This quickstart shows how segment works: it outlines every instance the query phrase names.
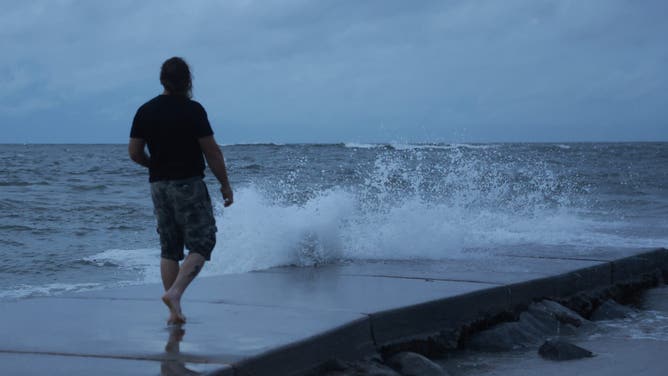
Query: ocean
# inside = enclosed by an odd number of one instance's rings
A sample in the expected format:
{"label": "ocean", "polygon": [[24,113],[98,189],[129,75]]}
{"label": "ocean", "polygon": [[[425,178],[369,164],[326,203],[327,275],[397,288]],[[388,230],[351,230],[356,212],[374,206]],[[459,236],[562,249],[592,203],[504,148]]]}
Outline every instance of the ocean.
{"label": "ocean", "polygon": [[[520,249],[544,249],[554,254],[572,257],[606,249],[633,249],[668,246],[668,143],[608,143],[428,144],[260,144],[223,146],[236,204],[224,209],[216,181],[209,172],[206,178],[213,201],[219,230],[216,248],[201,275],[239,273],[286,265],[307,267],[335,263],[352,263],[367,260],[431,260],[477,258]],[[146,170],[129,161],[126,145],[0,145],[0,300],[55,295],[66,292],[159,282],[159,247]]]}

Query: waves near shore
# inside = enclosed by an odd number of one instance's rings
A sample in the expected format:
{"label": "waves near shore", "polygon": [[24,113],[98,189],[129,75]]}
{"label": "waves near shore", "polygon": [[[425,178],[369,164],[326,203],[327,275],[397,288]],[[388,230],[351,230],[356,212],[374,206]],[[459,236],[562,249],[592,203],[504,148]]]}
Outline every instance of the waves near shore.
{"label": "waves near shore", "polygon": [[[668,163],[668,144],[493,144],[471,145],[439,144],[401,144],[269,145],[230,145],[225,150],[235,190],[235,205],[223,210],[214,181],[208,180],[214,203],[219,230],[218,243],[203,275],[245,272],[285,265],[307,266],[363,260],[421,260],[478,257],[513,250],[546,247],[575,255],[595,249],[657,247],[667,245],[668,205],[665,189],[668,179],[660,167]],[[0,271],[6,294],[0,297],[46,295],[63,291],[159,281],[159,250],[144,171],[129,169],[122,146],[90,146],[74,147],[43,146],[28,150],[0,150],[4,160],[10,161],[6,187],[15,194],[0,201],[7,222],[0,225],[10,235],[1,241],[8,252],[20,252],[31,257],[31,264],[12,258]],[[50,175],[37,175],[38,185],[10,186],[8,182],[21,181],[47,156],[53,164]],[[12,158],[17,154],[34,157],[35,166]],[[17,205],[25,210],[19,216]]]}

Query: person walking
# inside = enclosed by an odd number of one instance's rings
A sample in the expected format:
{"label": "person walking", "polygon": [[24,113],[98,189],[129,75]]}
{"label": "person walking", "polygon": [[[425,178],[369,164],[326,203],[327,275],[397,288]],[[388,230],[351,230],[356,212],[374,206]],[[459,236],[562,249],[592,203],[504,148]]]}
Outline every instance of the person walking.
{"label": "person walking", "polygon": [[[210,169],[219,182],[225,208],[233,204],[233,192],[229,182],[223,154],[216,141],[205,110],[201,104],[192,99],[192,79],[190,69],[185,60],[179,57],[173,57],[163,62],[160,73],[160,81],[164,89],[162,93],[139,107],[133,120],[128,148],[129,156],[133,161],[149,169],[149,179],[161,248],[160,271],[165,292],[162,298],[170,313],[168,324],[181,324],[187,322],[181,308],[181,297],[188,286],[200,272],[205,262],[209,260],[216,241],[217,230],[210,197],[204,180],[205,159]],[[190,251],[184,259],[184,247]]]}

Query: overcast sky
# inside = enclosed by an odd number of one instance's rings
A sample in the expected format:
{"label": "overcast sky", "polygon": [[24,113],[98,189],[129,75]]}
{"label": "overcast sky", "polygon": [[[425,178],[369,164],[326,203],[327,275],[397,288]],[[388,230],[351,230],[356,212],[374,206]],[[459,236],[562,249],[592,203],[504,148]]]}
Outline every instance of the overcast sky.
{"label": "overcast sky", "polygon": [[138,106],[162,91],[158,78],[160,64],[170,56],[183,56],[194,72],[194,98],[205,106],[219,143],[274,142],[405,142],[612,141],[637,140],[668,142],[668,0],[417,0],[292,0],[148,1],[0,0],[0,47],[0,143],[126,143],[131,121]]}

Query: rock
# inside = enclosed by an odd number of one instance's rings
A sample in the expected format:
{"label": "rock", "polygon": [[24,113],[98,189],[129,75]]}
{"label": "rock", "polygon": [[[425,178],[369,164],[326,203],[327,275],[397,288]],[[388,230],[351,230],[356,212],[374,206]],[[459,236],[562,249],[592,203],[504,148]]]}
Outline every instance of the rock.
{"label": "rock", "polygon": [[509,322],[499,324],[489,329],[473,334],[467,341],[466,346],[472,350],[487,351],[507,351],[529,347],[540,342],[543,337],[537,335],[531,331],[526,331],[521,327],[519,322]]}
{"label": "rock", "polygon": [[559,361],[570,360],[592,357],[594,353],[573,344],[560,340],[548,340],[538,350],[539,354],[546,359]]}
{"label": "rock", "polygon": [[574,311],[561,305],[553,301],[545,300],[538,303],[534,303],[530,305],[527,312],[536,319],[535,325],[541,328],[542,332],[547,335],[568,335],[575,334],[579,328],[587,330],[593,328],[593,324]]}
{"label": "rock", "polygon": [[467,347],[474,350],[489,351],[507,351],[533,347],[539,344],[547,337],[557,334],[559,331],[560,324],[553,315],[543,312],[522,312],[518,321],[514,322],[501,323],[491,328],[481,332],[473,334],[467,343]]}
{"label": "rock", "polygon": [[594,297],[586,293],[582,292],[571,297],[566,301],[562,302],[569,308],[581,315],[585,317],[589,316],[593,309],[592,301]]}
{"label": "rock", "polygon": [[552,314],[535,310],[532,312],[530,311],[521,313],[519,322],[520,326],[524,330],[532,333],[536,336],[541,338],[541,340],[546,337],[552,336],[558,333],[561,324]]}
{"label": "rock", "polygon": [[322,364],[315,370],[315,374],[322,375],[332,375],[330,376],[339,375],[345,375],[344,371],[348,370],[351,366],[351,364],[338,359],[330,359]]}
{"label": "rock", "polygon": [[621,319],[629,317],[634,311],[634,310],[628,307],[622,305],[618,303],[613,300],[607,300],[595,309],[590,318],[594,321],[608,320]]}
{"label": "rock", "polygon": [[410,352],[403,352],[395,355],[388,359],[387,363],[393,368],[404,376],[445,376],[449,374],[441,368],[441,366],[433,362],[427,358],[419,354]]}
{"label": "rock", "polygon": [[325,363],[310,373],[310,376],[402,376],[391,368],[374,360],[366,360],[355,362],[345,362],[337,360],[331,360]]}
{"label": "rock", "polygon": [[345,370],[340,370],[338,371],[328,371],[313,373],[309,375],[311,376],[355,376],[354,373],[351,373]]}
{"label": "rock", "polygon": [[545,300],[540,302],[531,304],[526,311],[521,313],[518,321],[503,323],[481,332],[473,334],[467,342],[467,346],[473,350],[492,351],[506,351],[534,347],[543,342],[546,337],[575,334],[579,328],[591,329],[594,325],[574,311],[554,301]]}
{"label": "rock", "polygon": [[357,363],[354,368],[354,372],[350,375],[361,376],[402,376],[391,368],[387,366],[374,361],[367,362]]}
{"label": "rock", "polygon": [[554,301],[548,300],[544,300],[539,303],[533,304],[529,307],[530,310],[534,309],[539,310],[543,310],[550,313],[560,322],[564,324],[568,324],[572,325],[576,327],[580,327],[588,321],[583,317],[576,312]]}

